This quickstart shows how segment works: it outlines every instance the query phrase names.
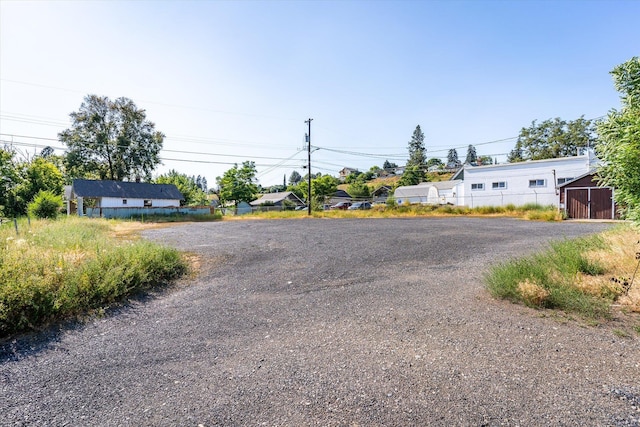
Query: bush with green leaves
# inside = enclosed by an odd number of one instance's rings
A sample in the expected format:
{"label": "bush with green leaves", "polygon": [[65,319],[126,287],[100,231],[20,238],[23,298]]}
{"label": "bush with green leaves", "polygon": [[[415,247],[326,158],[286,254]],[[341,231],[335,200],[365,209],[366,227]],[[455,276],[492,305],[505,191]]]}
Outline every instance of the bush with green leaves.
{"label": "bush with green leaves", "polygon": [[32,202],[28,204],[28,212],[31,217],[55,219],[63,205],[62,197],[49,191],[42,191],[42,190],[37,193]]}

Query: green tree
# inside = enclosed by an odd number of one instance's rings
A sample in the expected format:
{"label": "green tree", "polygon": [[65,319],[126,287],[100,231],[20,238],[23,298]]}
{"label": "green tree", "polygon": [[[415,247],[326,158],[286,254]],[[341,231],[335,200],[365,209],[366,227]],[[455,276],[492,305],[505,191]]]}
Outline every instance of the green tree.
{"label": "green tree", "polygon": [[76,177],[93,177],[96,173],[100,179],[123,180],[133,180],[137,178],[149,179],[153,170],[160,163],[159,154],[163,144],[164,136],[161,132],[156,131],[153,123],[147,120],[145,110],[141,110],[129,99],[123,97],[112,101],[107,97],[88,95],[84,100],[78,112],[71,113],[72,127],[60,133],[58,137],[68,148],[67,159],[69,170]]}
{"label": "green tree", "polygon": [[0,216],[8,215],[13,216],[16,202],[15,190],[16,188],[22,180],[19,170],[15,161],[14,160],[14,152],[0,147]]}
{"label": "green tree", "polygon": [[566,121],[559,118],[545,120],[539,124],[534,120],[529,128],[522,128],[514,148],[508,157],[508,161],[536,160],[575,156],[578,152],[579,147],[593,147],[597,141],[596,128],[594,121],[586,120],[583,116],[573,121]]}
{"label": "green tree", "polygon": [[336,191],[339,183],[338,179],[330,175],[324,175],[311,180],[311,182],[313,201],[318,204],[324,203],[325,198],[333,195]]}
{"label": "green tree", "polygon": [[425,177],[423,170],[418,167],[419,166],[408,166],[406,167],[402,176],[398,182],[398,185],[401,186],[416,185],[424,181]]}
{"label": "green tree", "polygon": [[455,149],[451,149],[448,151],[447,160],[447,167],[450,168],[455,168],[460,167],[461,164],[459,160],[457,150]]}
{"label": "green tree", "polygon": [[426,151],[424,143],[424,134],[421,130],[420,125],[417,125],[408,144],[409,158],[406,166],[416,166],[422,170],[426,169]]}
{"label": "green tree", "polygon": [[490,156],[485,156],[478,156],[476,160],[477,165],[489,165],[493,164],[494,161],[492,157]]}
{"label": "green tree", "polygon": [[369,186],[365,183],[364,175],[360,175],[360,177],[353,182],[348,186],[347,191],[352,197],[357,198],[366,198],[370,197],[371,192]]}
{"label": "green tree", "polygon": [[307,185],[308,186],[306,182],[301,181],[294,185],[289,185],[286,190],[286,191],[290,191],[296,195],[296,196],[302,200],[306,200],[307,189]]}
{"label": "green tree", "polygon": [[223,204],[227,202],[234,202],[236,207],[240,201],[249,202],[255,199],[259,188],[255,182],[256,169],[255,162],[245,161],[239,169],[236,163],[234,167],[226,171],[222,177],[216,177],[219,188],[219,194],[220,200]]}
{"label": "green tree", "polygon": [[507,157],[507,162],[512,163],[525,161],[524,155],[524,152],[522,146],[517,142],[516,141],[516,146],[510,152]]}
{"label": "green tree", "polygon": [[295,185],[299,183],[302,179],[302,177],[299,172],[298,172],[294,170],[291,174],[289,178],[289,184],[291,185]]}
{"label": "green tree", "polygon": [[345,177],[345,183],[349,183],[348,184],[355,182],[362,174],[362,172],[356,170],[356,171],[351,172],[349,175]]}
{"label": "green tree", "polygon": [[621,107],[619,111],[614,109],[609,112],[607,118],[598,124],[598,132],[601,138],[596,146],[598,155],[602,162],[598,172],[601,184],[615,187],[614,197],[619,204],[627,207],[627,216],[635,221],[640,223],[640,57],[633,57],[628,61],[615,67],[611,72],[616,90],[621,94]]}
{"label": "green tree", "polygon": [[467,155],[466,153],[465,163],[469,164],[473,164],[476,163],[477,159],[477,154],[476,150],[474,146],[470,144],[467,149]]}
{"label": "green tree", "polygon": [[390,172],[395,172],[395,168],[396,170],[398,167],[398,165],[396,163],[390,162],[387,160],[384,161],[382,169],[383,168],[385,171]]}
{"label": "green tree", "polygon": [[19,184],[15,188],[16,203],[14,206],[14,214],[23,214],[27,213],[27,206],[40,191],[47,191],[59,196],[63,195],[64,179],[62,174],[54,164],[41,157],[36,157],[29,163],[25,163],[21,165],[21,169],[22,178]]}
{"label": "green tree", "polygon": [[429,168],[433,166],[437,166],[439,167],[444,166],[444,165],[443,161],[439,158],[430,158],[427,163],[427,165]]}
{"label": "green tree", "polygon": [[196,179],[185,174],[179,173],[172,169],[168,173],[160,175],[154,180],[155,183],[160,184],[174,184],[182,194],[185,199],[180,203],[187,206],[199,206],[208,205],[209,203],[206,193],[197,185]]}
{"label": "green tree", "polygon": [[54,219],[58,216],[59,212],[63,205],[62,196],[49,191],[44,191],[40,190],[35,196],[32,202],[28,203],[28,211],[29,215],[39,218],[47,218]]}

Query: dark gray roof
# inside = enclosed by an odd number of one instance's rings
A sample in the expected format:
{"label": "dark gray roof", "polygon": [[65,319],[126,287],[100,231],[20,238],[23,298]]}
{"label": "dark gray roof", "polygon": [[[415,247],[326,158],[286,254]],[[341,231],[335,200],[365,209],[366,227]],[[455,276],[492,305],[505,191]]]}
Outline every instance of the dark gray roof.
{"label": "dark gray roof", "polygon": [[333,196],[333,197],[340,198],[351,198],[351,194],[350,196],[346,191],[338,189]]}
{"label": "dark gray roof", "polygon": [[144,199],[173,199],[184,200],[184,197],[174,184],[159,184],[117,181],[109,180],[84,180],[78,179],[73,181],[72,186],[73,192],[76,196],[89,198],[94,197],[108,197],[121,198]]}

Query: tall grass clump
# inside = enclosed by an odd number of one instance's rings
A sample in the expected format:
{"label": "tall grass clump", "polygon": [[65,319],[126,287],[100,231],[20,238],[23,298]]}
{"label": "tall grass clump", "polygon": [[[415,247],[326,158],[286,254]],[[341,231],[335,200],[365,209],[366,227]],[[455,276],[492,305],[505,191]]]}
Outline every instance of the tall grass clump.
{"label": "tall grass clump", "polygon": [[106,220],[74,218],[55,221],[31,221],[31,226],[25,221],[20,221],[17,236],[13,227],[3,226],[0,230],[0,337],[35,328],[48,322],[66,318],[106,306],[133,294],[162,285],[186,272],[186,264],[177,250],[144,241],[133,241],[118,239],[112,235],[110,223]]}
{"label": "tall grass clump", "polygon": [[576,279],[582,275],[596,275],[604,273],[604,267],[598,262],[587,257],[586,252],[602,248],[603,240],[599,235],[587,238],[552,243],[546,251],[531,256],[513,260],[493,267],[485,277],[486,287],[493,296],[532,307],[558,309],[578,314],[590,318],[605,318],[609,316],[609,305],[612,300],[587,292],[578,286]]}

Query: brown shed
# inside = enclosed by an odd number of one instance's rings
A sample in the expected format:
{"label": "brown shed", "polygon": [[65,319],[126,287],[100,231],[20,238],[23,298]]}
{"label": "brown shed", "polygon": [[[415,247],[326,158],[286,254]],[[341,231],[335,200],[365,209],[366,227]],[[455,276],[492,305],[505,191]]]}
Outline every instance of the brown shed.
{"label": "brown shed", "polygon": [[595,179],[596,173],[593,171],[558,186],[560,201],[560,207],[564,209],[568,218],[579,219],[613,219],[617,218],[616,207],[613,197],[614,189],[610,187],[600,187]]}

